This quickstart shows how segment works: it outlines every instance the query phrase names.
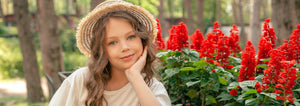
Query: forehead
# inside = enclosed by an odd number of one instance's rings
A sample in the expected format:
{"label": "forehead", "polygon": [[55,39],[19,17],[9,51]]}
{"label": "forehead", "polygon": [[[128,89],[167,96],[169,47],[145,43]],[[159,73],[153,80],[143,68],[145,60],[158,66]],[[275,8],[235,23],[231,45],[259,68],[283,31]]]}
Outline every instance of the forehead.
{"label": "forehead", "polygon": [[128,33],[133,32],[133,28],[134,29],[132,25],[128,20],[121,18],[109,18],[108,22],[106,26],[106,35],[105,33],[106,38],[108,37],[112,37],[120,35],[124,35]]}

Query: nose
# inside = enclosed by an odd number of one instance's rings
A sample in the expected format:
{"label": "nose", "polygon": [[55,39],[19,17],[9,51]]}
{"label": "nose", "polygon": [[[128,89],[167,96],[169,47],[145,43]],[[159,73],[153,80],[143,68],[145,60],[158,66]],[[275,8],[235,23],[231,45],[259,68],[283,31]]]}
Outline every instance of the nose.
{"label": "nose", "polygon": [[121,52],[125,52],[129,50],[130,48],[128,42],[124,41],[123,42],[122,44],[121,42]]}

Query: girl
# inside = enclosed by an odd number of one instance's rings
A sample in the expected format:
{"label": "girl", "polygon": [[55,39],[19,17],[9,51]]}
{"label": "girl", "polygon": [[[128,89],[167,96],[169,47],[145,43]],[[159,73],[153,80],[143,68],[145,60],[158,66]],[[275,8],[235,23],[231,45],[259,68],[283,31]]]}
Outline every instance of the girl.
{"label": "girl", "polygon": [[52,106],[100,106],[104,105],[113,106],[162,106],[170,106],[171,103],[167,93],[162,83],[155,78],[155,70],[153,67],[153,63],[156,58],[154,50],[153,43],[157,33],[157,29],[156,22],[151,14],[143,8],[131,4],[124,1],[113,0],[111,1],[106,1],[100,4],[84,18],[81,21],[77,29],[76,37],[77,39],[77,45],[81,52],[89,57],[88,66],[77,70],[65,80],[52,98],[49,105]]}

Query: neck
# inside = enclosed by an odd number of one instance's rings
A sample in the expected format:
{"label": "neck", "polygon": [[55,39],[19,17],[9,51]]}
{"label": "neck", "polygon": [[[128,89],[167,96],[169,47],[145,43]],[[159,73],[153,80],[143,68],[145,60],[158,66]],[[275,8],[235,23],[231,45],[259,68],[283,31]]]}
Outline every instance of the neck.
{"label": "neck", "polygon": [[113,68],[109,71],[111,71],[111,75],[112,75],[111,79],[109,80],[105,90],[111,91],[113,90],[117,90],[125,86],[129,82],[125,74],[125,70],[122,70]]}

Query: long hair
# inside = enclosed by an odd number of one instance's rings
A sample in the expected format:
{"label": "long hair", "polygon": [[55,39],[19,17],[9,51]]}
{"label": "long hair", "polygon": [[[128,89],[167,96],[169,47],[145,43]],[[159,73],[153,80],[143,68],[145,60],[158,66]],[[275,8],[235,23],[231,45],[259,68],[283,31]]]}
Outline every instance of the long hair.
{"label": "long hair", "polygon": [[118,11],[116,12],[112,12],[107,14],[101,18],[97,21],[92,32],[93,36],[90,43],[91,55],[88,62],[88,68],[90,73],[88,79],[85,83],[85,87],[86,87],[88,91],[88,95],[85,101],[85,105],[90,106],[103,106],[103,102],[107,102],[105,98],[104,97],[104,89],[111,78],[111,66],[108,59],[104,46],[104,42],[106,31],[106,26],[108,21],[111,17],[123,19],[127,20],[132,26],[134,29],[135,34],[139,36],[141,39],[143,47],[148,46],[147,54],[146,63],[142,72],[142,73],[146,74],[145,75],[144,79],[148,86],[150,86],[152,82],[151,83],[151,79],[155,76],[155,72],[154,68],[153,63],[156,57],[155,56],[155,50],[152,43],[153,40],[152,33],[146,30],[146,27],[138,21],[135,17],[128,13],[124,11]]}

